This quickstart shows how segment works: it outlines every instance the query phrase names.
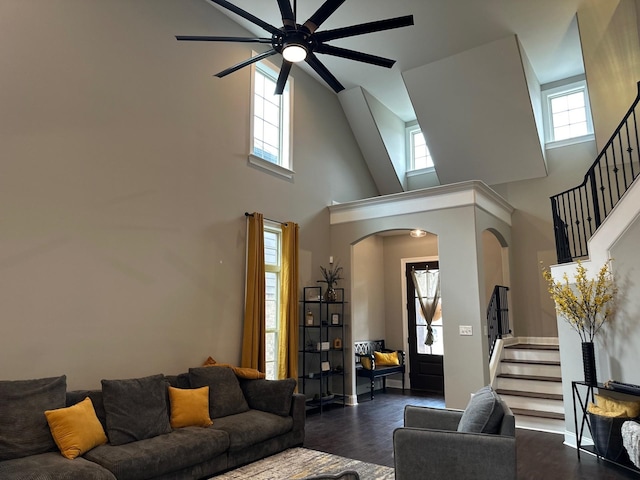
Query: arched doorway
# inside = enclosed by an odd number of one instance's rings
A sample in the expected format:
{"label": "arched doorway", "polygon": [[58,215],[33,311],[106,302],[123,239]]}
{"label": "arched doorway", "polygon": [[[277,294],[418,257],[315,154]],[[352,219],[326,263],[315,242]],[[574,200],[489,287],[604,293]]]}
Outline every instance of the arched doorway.
{"label": "arched doorway", "polygon": [[[406,265],[410,263],[438,260],[438,236],[427,232],[423,237],[411,237],[409,229],[397,229],[377,232],[359,240],[352,245],[352,290],[351,303],[352,307],[351,332],[353,342],[359,341],[384,339],[388,348],[401,349],[406,352],[407,367],[406,384],[410,386],[410,372],[417,371],[418,367],[412,366],[410,352],[414,349],[409,346],[409,317],[407,307],[407,291],[413,292],[412,286],[407,284]],[[362,379],[353,378],[356,394],[368,393],[368,384]],[[390,387],[400,387],[401,378],[390,377],[387,382]]]}

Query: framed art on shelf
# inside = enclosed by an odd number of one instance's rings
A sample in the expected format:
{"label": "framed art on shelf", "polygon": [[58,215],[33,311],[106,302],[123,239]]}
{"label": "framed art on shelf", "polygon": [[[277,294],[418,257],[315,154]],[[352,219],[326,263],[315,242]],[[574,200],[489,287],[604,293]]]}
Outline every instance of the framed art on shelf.
{"label": "framed art on shelf", "polygon": [[340,325],[340,314],[338,313],[332,313],[331,316],[331,325]]}

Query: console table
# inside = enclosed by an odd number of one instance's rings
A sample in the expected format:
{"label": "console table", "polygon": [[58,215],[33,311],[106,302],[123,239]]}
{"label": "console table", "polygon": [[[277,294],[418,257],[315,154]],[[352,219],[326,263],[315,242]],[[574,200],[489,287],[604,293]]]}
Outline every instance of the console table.
{"label": "console table", "polygon": [[[595,455],[598,460],[603,460],[614,464],[636,473],[640,474],[640,470],[631,463],[627,464],[620,463],[601,456],[598,452],[595,446],[586,446],[582,445],[582,438],[585,431],[585,424],[593,438],[591,423],[587,414],[589,402],[594,403],[594,390],[622,393],[626,395],[640,396],[640,394],[635,394],[627,392],[621,392],[607,387],[603,384],[599,383],[595,385],[591,385],[583,381],[572,381],[573,410],[574,412],[574,422],[577,444],[577,455],[579,460],[581,450]],[[580,423],[578,418],[581,415]]]}

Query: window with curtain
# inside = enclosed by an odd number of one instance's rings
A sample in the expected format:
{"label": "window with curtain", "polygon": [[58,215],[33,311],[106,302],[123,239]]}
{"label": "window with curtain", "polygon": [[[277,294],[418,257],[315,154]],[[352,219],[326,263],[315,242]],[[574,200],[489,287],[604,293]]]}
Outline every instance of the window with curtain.
{"label": "window with curtain", "polygon": [[281,253],[282,249],[281,238],[281,230],[279,226],[271,225],[265,222],[264,231],[265,284],[265,358],[266,378],[272,380],[277,378],[278,366],[279,322],[280,315],[281,297],[280,287],[281,283]]}

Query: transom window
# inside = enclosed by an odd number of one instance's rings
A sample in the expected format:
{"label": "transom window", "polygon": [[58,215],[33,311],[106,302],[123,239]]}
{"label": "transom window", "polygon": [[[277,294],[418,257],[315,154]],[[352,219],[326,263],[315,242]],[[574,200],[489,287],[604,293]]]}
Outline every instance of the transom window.
{"label": "transom window", "polygon": [[585,81],[579,81],[543,90],[543,97],[545,101],[543,105],[546,121],[546,142],[564,142],[568,140],[586,136],[593,133],[588,98]]}
{"label": "transom window", "polygon": [[251,154],[250,158],[264,160],[259,165],[273,170],[263,162],[291,170],[290,148],[291,128],[291,90],[292,77],[289,78],[282,95],[274,94],[279,71],[275,66],[263,60],[253,65],[252,129],[250,150]]}
{"label": "transom window", "polygon": [[264,230],[265,283],[265,350],[266,378],[273,380],[277,379],[278,364],[277,366],[279,337],[279,315],[281,299],[280,290],[281,250],[281,229],[275,226],[269,225],[265,221]]}
{"label": "transom window", "polygon": [[423,134],[420,128],[416,125],[407,129],[408,145],[408,170],[417,170],[430,168],[434,168],[433,160],[430,153]]}

